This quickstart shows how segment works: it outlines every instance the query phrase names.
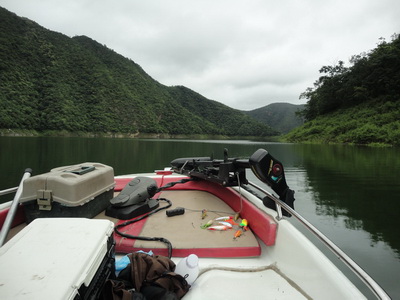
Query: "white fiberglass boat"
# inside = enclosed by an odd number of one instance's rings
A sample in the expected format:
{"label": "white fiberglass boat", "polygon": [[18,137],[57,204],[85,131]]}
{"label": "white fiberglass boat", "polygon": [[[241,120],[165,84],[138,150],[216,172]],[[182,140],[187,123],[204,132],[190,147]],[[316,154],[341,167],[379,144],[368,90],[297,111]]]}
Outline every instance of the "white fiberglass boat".
{"label": "white fiberglass boat", "polygon": [[[180,158],[171,162],[172,167],[155,173],[114,176],[112,168],[98,163],[86,163],[73,166],[57,168],[48,173],[30,177],[29,173],[25,174],[19,187],[1,192],[17,192],[14,201],[0,205],[1,242],[0,255],[0,299],[105,299],[104,288],[106,280],[116,282],[114,260],[122,261],[125,254],[143,251],[154,257],[169,257],[176,265],[187,256],[195,257],[198,264],[195,274],[185,278],[192,284],[182,297],[188,299],[360,299],[367,298],[334,264],[287,220],[295,217],[328,246],[372,291],[378,299],[391,299],[379,285],[342,251],[310,224],[293,209],[294,193],[287,185],[282,164],[263,149],[259,149],[248,159],[228,158],[227,150],[221,160],[204,157]],[[251,169],[260,180],[266,183],[279,197],[246,180],[246,169]],[[132,294],[141,292],[137,287],[128,291]]]}

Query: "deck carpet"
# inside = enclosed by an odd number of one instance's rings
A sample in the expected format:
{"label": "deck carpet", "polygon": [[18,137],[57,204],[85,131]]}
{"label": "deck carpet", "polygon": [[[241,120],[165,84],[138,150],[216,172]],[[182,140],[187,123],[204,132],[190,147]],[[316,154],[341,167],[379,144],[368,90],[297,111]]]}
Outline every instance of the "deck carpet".
{"label": "deck carpet", "polygon": [[[125,233],[138,236],[155,237],[162,237],[167,239],[172,243],[173,249],[173,256],[182,257],[192,253],[196,254],[200,257],[243,257],[256,256],[260,255],[261,250],[258,242],[251,230],[244,231],[239,238],[234,239],[234,234],[240,228],[234,225],[233,228],[225,231],[214,231],[200,228],[209,221],[222,216],[234,216],[235,212],[223,201],[210,193],[202,191],[185,190],[175,191],[163,191],[159,197],[170,199],[173,205],[168,209],[173,209],[179,207],[185,208],[185,214],[171,217],[167,216],[165,211],[161,211],[143,220],[124,227],[120,230]],[[127,253],[139,250],[147,251],[151,250],[156,254],[163,255],[167,255],[166,245],[160,242],[149,241],[133,240],[121,237],[116,235],[116,251],[122,253]],[[207,215],[203,220],[201,210],[207,209]],[[161,200],[160,206],[166,205]],[[213,225],[219,225],[215,220]]]}

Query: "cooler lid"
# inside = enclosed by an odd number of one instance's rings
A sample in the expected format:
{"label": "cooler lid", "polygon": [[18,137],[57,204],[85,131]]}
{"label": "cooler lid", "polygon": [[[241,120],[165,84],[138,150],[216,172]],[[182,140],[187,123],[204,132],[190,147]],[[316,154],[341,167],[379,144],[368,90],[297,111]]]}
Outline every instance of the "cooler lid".
{"label": "cooler lid", "polygon": [[81,284],[89,285],[107,252],[107,241],[113,231],[114,224],[108,220],[76,218],[40,218],[34,220],[11,240],[0,248],[0,299],[74,299]]}

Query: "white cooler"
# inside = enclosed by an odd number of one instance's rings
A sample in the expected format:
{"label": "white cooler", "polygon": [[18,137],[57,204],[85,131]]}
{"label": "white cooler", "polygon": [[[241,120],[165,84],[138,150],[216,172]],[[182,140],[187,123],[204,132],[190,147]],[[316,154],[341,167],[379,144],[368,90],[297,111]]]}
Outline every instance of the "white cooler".
{"label": "white cooler", "polygon": [[106,278],[111,274],[113,270],[101,270],[101,268],[110,268],[111,262],[114,263],[114,248],[112,236],[114,225],[111,221],[96,219],[74,218],[40,218],[34,220],[11,240],[0,248],[0,299],[86,299],[88,295],[81,295],[94,288],[88,286],[102,287]]}

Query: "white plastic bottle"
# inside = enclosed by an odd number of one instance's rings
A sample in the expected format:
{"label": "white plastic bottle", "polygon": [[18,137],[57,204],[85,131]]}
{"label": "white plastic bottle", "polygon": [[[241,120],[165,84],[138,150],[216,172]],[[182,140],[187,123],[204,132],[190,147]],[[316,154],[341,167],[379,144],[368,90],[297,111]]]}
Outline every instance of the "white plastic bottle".
{"label": "white plastic bottle", "polygon": [[195,280],[197,279],[199,273],[198,260],[199,262],[198,256],[194,254],[190,254],[190,255],[180,260],[176,267],[175,272],[176,273],[184,277],[188,283],[188,284],[192,285]]}

